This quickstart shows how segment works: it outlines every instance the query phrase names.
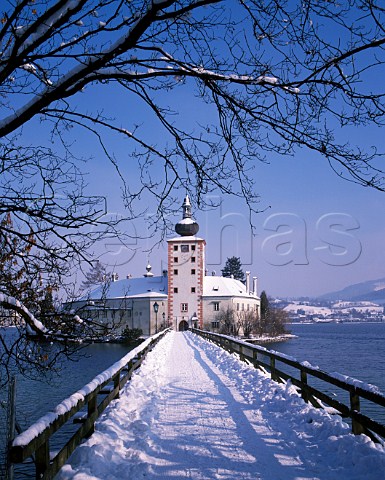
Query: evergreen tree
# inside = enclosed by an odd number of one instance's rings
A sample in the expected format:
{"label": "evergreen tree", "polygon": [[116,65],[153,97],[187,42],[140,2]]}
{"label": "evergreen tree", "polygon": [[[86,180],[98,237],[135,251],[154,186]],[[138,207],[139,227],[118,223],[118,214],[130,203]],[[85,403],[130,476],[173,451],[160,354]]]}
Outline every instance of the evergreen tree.
{"label": "evergreen tree", "polygon": [[264,320],[265,320],[268,315],[268,313],[270,309],[269,305],[269,301],[267,295],[265,291],[263,291],[261,292],[260,301],[261,319]]}
{"label": "evergreen tree", "polygon": [[81,287],[82,290],[86,290],[92,287],[100,284],[106,281],[107,277],[106,267],[98,260],[93,263],[89,271],[85,275],[86,279],[82,282]]}
{"label": "evergreen tree", "polygon": [[242,269],[242,264],[240,258],[234,256],[232,257],[227,258],[224,268],[222,270],[222,276],[225,277],[229,277],[233,276],[235,279],[240,281],[244,283],[245,281],[245,277],[244,273]]}

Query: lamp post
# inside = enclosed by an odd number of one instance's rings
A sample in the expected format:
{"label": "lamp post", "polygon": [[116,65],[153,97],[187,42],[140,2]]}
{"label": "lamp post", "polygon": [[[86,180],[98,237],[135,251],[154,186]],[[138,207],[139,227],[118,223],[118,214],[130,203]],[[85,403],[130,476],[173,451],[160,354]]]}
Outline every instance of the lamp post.
{"label": "lamp post", "polygon": [[165,312],[163,312],[162,315],[162,321],[163,319],[162,323],[162,327],[164,330],[166,326],[165,323]]}
{"label": "lamp post", "polygon": [[156,301],[153,305],[154,313],[155,311],[156,319],[155,332],[156,334],[158,329],[157,326],[157,318],[159,307],[159,305]]}

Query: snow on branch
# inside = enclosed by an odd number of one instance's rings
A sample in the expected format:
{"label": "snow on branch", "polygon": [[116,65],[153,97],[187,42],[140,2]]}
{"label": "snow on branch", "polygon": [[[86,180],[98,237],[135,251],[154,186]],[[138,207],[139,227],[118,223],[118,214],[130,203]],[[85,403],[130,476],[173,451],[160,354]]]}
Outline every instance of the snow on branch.
{"label": "snow on branch", "polygon": [[34,316],[22,303],[13,297],[5,295],[0,292],[0,305],[5,308],[15,311],[22,316],[28,326],[36,333],[40,335],[44,334],[48,332],[47,328],[38,320]]}

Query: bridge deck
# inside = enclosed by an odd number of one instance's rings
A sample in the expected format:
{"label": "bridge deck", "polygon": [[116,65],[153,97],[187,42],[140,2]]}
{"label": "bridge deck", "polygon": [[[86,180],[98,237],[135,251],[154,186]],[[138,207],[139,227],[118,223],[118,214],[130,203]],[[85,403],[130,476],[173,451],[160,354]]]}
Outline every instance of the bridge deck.
{"label": "bridge deck", "polygon": [[339,480],[348,479],[383,480],[385,476],[385,454],[382,448],[374,445],[367,437],[350,435],[348,427],[341,420],[305,404],[292,387],[274,384],[263,374],[246,365],[217,347],[189,333],[172,332],[163,339],[149,355],[120,398],[106,412],[97,425],[97,430],[88,441],[77,449],[57,478],[62,479],[172,479],[190,478],[197,479],[247,479],[284,480],[317,479]]}

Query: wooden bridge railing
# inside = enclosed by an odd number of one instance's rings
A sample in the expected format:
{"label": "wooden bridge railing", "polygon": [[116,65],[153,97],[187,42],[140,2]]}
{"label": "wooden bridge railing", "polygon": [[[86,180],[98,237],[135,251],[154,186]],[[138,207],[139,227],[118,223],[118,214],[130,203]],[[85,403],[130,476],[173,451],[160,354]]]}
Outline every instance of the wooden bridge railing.
{"label": "wooden bridge railing", "polygon": [[[120,391],[129,380],[135,370],[139,367],[146,355],[169,330],[164,330],[145,341],[112,366],[93,379],[90,383],[65,400],[55,408],[53,412],[48,413],[15,438],[9,450],[9,458],[11,463],[21,463],[30,457],[34,458],[36,469],[36,478],[46,480],[53,478],[82,440],[93,433],[95,422],[112,400],[119,398]],[[81,425],[59,452],[50,452],[50,439],[52,435],[70,421]],[[99,402],[101,395],[105,396]]]}
{"label": "wooden bridge railing", "polygon": [[[385,396],[365,388],[364,384],[359,381],[343,379],[342,375],[334,376],[319,369],[298,361],[278,352],[270,351],[260,346],[255,345],[227,336],[200,330],[192,329],[193,332],[225,349],[231,353],[237,353],[241,360],[249,362],[256,368],[263,369],[270,373],[272,380],[279,382],[290,380],[292,384],[299,388],[302,398],[316,407],[323,407],[322,402],[338,411],[344,417],[351,419],[352,432],[356,434],[366,433],[373,441],[380,442],[379,436],[385,439],[385,426],[360,412],[360,398],[385,408]],[[349,393],[350,405],[346,405],[328,394],[308,384],[311,376]],[[296,376],[282,370],[288,366],[294,368],[296,372]]]}

